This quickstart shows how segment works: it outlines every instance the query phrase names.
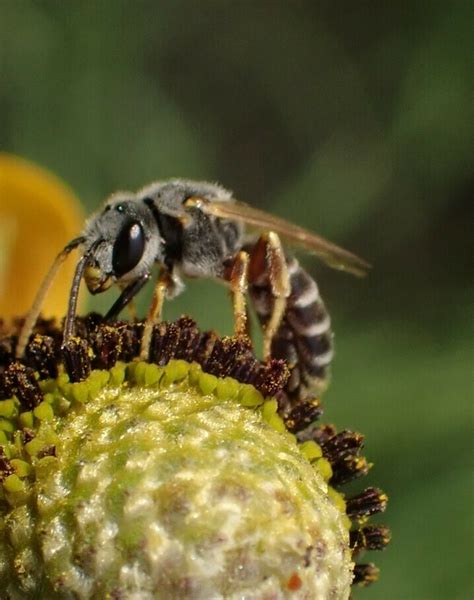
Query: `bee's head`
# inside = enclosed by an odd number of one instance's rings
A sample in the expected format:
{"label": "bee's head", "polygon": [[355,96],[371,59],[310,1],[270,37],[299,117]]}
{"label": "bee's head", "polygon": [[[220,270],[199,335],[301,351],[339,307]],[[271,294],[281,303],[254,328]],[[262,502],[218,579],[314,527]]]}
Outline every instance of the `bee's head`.
{"label": "bee's head", "polygon": [[83,235],[86,240],[84,254],[89,254],[84,271],[84,278],[90,292],[95,294],[105,291],[115,282],[126,284],[139,278],[150,270],[154,262],[159,259],[162,253],[161,242],[156,223],[147,207],[136,200],[132,193],[119,192],[113,195],[106,203],[102,211],[93,215],[86,225]]}

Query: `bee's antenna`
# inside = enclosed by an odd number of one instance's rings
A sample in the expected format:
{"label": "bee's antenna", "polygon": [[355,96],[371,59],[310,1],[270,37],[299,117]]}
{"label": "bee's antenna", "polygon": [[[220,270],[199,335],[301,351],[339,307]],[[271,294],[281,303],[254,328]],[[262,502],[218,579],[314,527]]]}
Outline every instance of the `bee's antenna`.
{"label": "bee's antenna", "polygon": [[103,243],[103,239],[100,239],[95,241],[89,249],[80,259],[77,263],[70,292],[68,307],[63,332],[63,346],[74,333],[74,321],[76,313],[78,297],[80,285],[85,268],[90,257],[95,251],[99,245]]}
{"label": "bee's antenna", "polygon": [[76,248],[85,241],[85,237],[78,237],[69,242],[61,252],[57,256],[53,262],[37,293],[34,301],[27,315],[19,335],[16,351],[16,358],[22,357],[29,338],[38,318],[40,312],[44,302],[45,297],[56,275],[59,268],[72,250]]}

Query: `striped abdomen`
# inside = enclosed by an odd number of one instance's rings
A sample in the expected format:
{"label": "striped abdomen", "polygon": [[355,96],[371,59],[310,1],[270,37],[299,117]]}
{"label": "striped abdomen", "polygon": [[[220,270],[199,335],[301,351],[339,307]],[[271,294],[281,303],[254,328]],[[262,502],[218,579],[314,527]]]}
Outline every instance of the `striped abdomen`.
{"label": "striped abdomen", "polygon": [[[285,313],[279,328],[273,339],[271,349],[272,357],[285,359],[289,363],[292,373],[287,389],[290,401],[302,399],[309,393],[317,393],[323,391],[328,382],[330,364],[333,356],[333,338],[329,315],[319,294],[318,286],[312,277],[302,268],[294,257],[286,256],[287,267],[289,272],[291,292],[288,298]],[[249,286],[249,293],[263,328],[269,320],[274,302],[269,279],[269,273],[265,272]]]}

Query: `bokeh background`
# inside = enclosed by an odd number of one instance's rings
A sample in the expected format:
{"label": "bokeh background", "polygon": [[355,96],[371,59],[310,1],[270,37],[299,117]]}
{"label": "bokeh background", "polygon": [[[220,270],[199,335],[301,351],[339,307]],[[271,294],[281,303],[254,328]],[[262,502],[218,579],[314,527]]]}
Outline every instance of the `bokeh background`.
{"label": "bokeh background", "polygon": [[[465,599],[473,597],[472,363],[473,305],[472,266],[472,157],[473,153],[472,66],[472,2],[343,2],[331,0],[257,1],[246,0],[100,1],[0,0],[0,150],[15,153],[51,169],[73,188],[90,212],[114,189],[135,189],[153,180],[179,176],[220,181],[242,199],[308,227],[369,259],[375,268],[363,282],[328,269],[307,257],[302,259],[317,279],[333,318],[337,349],[332,385],[326,396],[326,419],[366,433],[366,454],[376,463],[369,480],[390,493],[389,510],[379,521],[390,523],[394,540],[384,554],[371,557],[383,569],[379,583],[354,595],[364,599]],[[202,326],[231,331],[231,309],[224,289],[212,283],[190,282],[188,292],[166,307],[166,318],[190,311]],[[90,305],[101,310],[112,303],[114,291]],[[140,302],[143,311],[147,301],[146,291]]]}

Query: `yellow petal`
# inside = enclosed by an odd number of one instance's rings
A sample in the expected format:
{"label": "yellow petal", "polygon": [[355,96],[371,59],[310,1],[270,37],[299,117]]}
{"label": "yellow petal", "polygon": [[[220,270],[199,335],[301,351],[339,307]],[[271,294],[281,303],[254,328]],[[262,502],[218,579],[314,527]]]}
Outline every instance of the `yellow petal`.
{"label": "yellow petal", "polygon": [[[83,217],[78,200],[67,186],[49,172],[29,162],[14,156],[0,153],[0,315],[4,318],[25,314],[28,310],[39,286],[54,258],[67,242],[79,234],[82,226]],[[74,260],[69,259],[62,268],[48,295],[42,311],[43,316],[64,316],[74,268]]]}

